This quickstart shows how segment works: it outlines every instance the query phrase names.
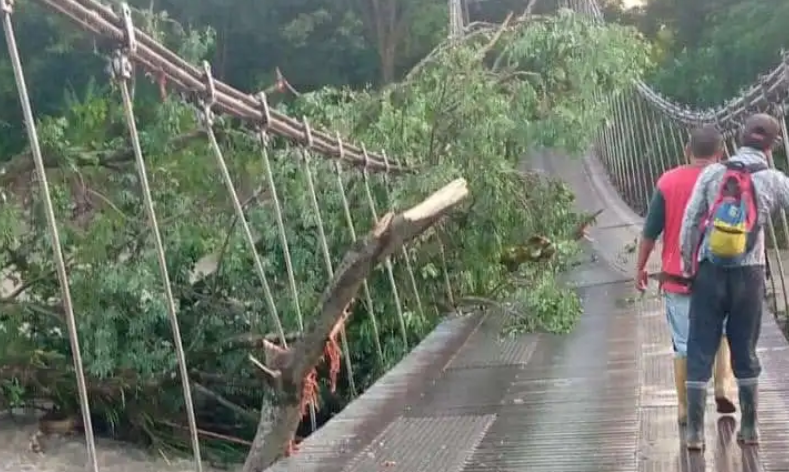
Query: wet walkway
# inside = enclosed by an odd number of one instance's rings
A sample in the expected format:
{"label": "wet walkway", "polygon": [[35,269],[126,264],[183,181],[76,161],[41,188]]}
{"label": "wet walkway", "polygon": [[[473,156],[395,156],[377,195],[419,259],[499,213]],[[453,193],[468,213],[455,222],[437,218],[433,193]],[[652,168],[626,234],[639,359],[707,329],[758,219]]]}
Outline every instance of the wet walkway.
{"label": "wet walkway", "polygon": [[[659,299],[653,296],[632,300],[631,284],[601,262],[590,262],[580,269],[578,274],[595,274],[596,281],[578,281],[586,312],[575,332],[568,336],[531,335],[503,342],[497,340],[500,320],[492,316],[483,320],[435,379],[419,379],[419,373],[403,373],[400,382],[388,378],[388,388],[372,392],[370,399],[364,397],[306,444],[301,454],[275,471],[411,472],[420,471],[472,472],[495,471],[595,472],[604,471],[789,471],[789,454],[785,451],[789,416],[785,399],[789,386],[786,342],[771,318],[765,320],[761,351],[765,366],[760,409],[763,438],[762,449],[740,448],[734,439],[736,417],[718,417],[710,404],[707,419],[708,448],[705,455],[688,456],[680,445],[673,386],[672,355]],[[477,318],[449,322],[459,333]],[[380,421],[385,424],[373,437],[363,425],[373,425]],[[389,411],[385,419],[377,415],[376,406]],[[408,382],[424,384],[411,386],[420,393],[408,394]]]}

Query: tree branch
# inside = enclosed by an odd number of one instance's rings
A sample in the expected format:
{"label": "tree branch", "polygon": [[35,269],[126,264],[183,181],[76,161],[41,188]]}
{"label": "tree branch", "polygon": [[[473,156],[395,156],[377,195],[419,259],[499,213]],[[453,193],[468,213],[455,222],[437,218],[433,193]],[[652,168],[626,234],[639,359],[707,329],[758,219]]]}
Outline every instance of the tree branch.
{"label": "tree branch", "polygon": [[[112,168],[116,165],[132,161],[134,157],[134,150],[130,147],[119,150],[108,152],[87,152],[79,153],[76,157],[76,167],[103,167]],[[33,172],[35,167],[30,150],[13,157],[5,166],[0,166],[5,172],[0,174],[0,187],[4,188],[10,185],[22,176]],[[176,136],[169,141],[166,145],[172,147],[174,152],[182,150],[195,140],[205,136],[204,130],[195,130]],[[45,168],[55,168],[61,166],[63,162],[62,156],[51,154],[43,155]]]}
{"label": "tree branch", "polygon": [[525,9],[518,19],[518,21],[522,21],[526,20],[529,16],[531,16],[533,8],[536,6],[537,0],[530,0]]}
{"label": "tree branch", "polygon": [[[463,43],[468,44],[479,39],[485,40],[486,46],[480,46],[481,50],[487,52],[499,41],[501,36],[506,32],[514,31],[534,21],[545,18],[535,15],[525,13],[514,20],[510,12],[503,24],[499,24],[484,22],[473,22],[466,26],[463,36],[458,40]],[[406,83],[412,80],[428,66],[432,64],[457,45],[457,41],[444,41],[437,46],[431,51],[406,74],[403,83]]]}
{"label": "tree branch", "polygon": [[276,78],[275,83],[269,87],[265,90],[266,94],[271,94],[272,92],[276,92],[283,93],[287,92],[297,97],[302,94],[292,86],[282,73],[279,67],[275,67]]}
{"label": "tree branch", "polygon": [[507,16],[501,25],[493,36],[485,46],[477,52],[477,60],[483,61],[488,53],[493,49],[500,39],[505,31],[508,27],[513,17],[513,12],[509,12]]}
{"label": "tree branch", "polygon": [[207,388],[201,384],[196,382],[192,382],[192,386],[194,390],[224,406],[235,413],[239,416],[253,423],[256,422],[259,417],[259,412],[255,411],[250,411],[232,402],[223,396]]}
{"label": "tree branch", "polygon": [[465,179],[457,179],[432,195],[420,204],[398,215],[391,212],[384,215],[367,236],[360,240],[346,253],[333,278],[324,291],[311,325],[302,339],[274,359],[277,365],[266,365],[270,370],[282,372],[279,377],[278,406],[274,411],[262,413],[258,429],[242,472],[261,472],[282,457],[301,420],[300,406],[305,378],[319,362],[333,331],[345,315],[345,310],[355,297],[362,283],[381,260],[399,249],[407,242],[420,235],[465,199],[469,194]]}

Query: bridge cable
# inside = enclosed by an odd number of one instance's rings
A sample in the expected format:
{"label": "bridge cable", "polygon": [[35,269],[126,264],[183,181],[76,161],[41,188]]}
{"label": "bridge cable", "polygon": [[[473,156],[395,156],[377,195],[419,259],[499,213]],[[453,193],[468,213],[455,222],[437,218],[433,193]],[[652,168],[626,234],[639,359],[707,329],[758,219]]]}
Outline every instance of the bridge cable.
{"label": "bridge cable", "polygon": [[[651,199],[652,190],[654,185],[654,181],[651,174],[651,159],[649,159],[649,144],[644,131],[643,121],[639,113],[639,98],[637,94],[633,94],[633,98],[630,102],[632,125],[634,129],[634,146],[639,151],[633,156],[636,160],[639,171],[639,175],[637,181],[642,189],[642,200],[639,207],[639,214],[646,217],[646,210]],[[646,173],[647,179],[643,179]]]}
{"label": "bridge cable", "polygon": [[612,180],[613,172],[611,172],[611,162],[608,152],[608,131],[611,126],[611,121],[608,116],[608,101],[599,102],[597,94],[595,96],[595,101],[599,103],[604,103],[603,107],[604,109],[602,113],[603,117],[603,123],[597,131],[597,137],[594,141],[599,148],[599,153],[601,158],[609,180]]}
{"label": "bridge cable", "polygon": [[616,120],[615,105],[611,97],[607,97],[605,101],[606,105],[606,115],[605,126],[603,130],[604,142],[604,147],[607,154],[608,172],[609,179],[614,189],[619,187],[618,182],[619,178],[618,173],[618,166],[615,157],[615,149],[616,143],[613,138],[616,126]]}
{"label": "bridge cable", "polygon": [[[387,255],[384,260],[385,267],[391,287],[398,318],[399,326],[404,347],[407,351],[409,345],[407,331],[405,323],[403,309],[398,289],[394,275],[391,257]],[[379,219],[374,198],[370,187],[369,174],[367,166],[363,166],[363,180],[368,204],[373,220],[374,224],[378,224]],[[368,153],[366,147],[362,144],[362,153],[366,160]]]}
{"label": "bridge cable", "polygon": [[[653,137],[653,123],[649,122],[645,109],[644,100],[638,95],[636,99],[638,116],[638,120],[641,124],[642,139],[644,140],[646,152],[644,159],[648,168],[649,176],[647,183],[647,188],[650,193],[652,192],[662,171],[658,166],[659,165],[653,157],[657,157],[660,152],[655,149],[659,144],[657,139]],[[644,207],[644,214],[646,215],[651,199],[651,193]]]}
{"label": "bridge cable", "polygon": [[84,371],[78,332],[69,285],[69,281],[51,196],[49,185],[29,95],[11,18],[13,14],[13,0],[2,0],[0,6],[2,10],[4,31],[30,147],[40,187],[52,250],[55,261],[57,275],[61,291],[62,301],[71,349],[86,440],[86,445],[90,469],[94,472],[99,472],[86,378]]}
{"label": "bridge cable", "polygon": [[611,166],[614,187],[623,195],[622,178],[622,172],[621,168],[622,162],[619,158],[618,151],[621,143],[618,137],[618,128],[619,124],[618,115],[618,97],[609,97],[608,102],[611,118],[608,130],[608,142],[609,162]]}
{"label": "bridge cable", "polygon": [[622,169],[623,173],[623,185],[625,189],[626,200],[632,208],[635,203],[635,197],[636,193],[632,178],[634,171],[630,157],[631,157],[628,147],[627,132],[628,134],[625,97],[620,95],[618,102],[620,122],[619,133],[621,145],[620,146],[620,152],[622,157],[623,163]]}
{"label": "bridge cable", "polygon": [[637,175],[634,175],[636,184],[640,189],[639,198],[636,213],[642,216],[646,216],[645,208],[651,194],[651,189],[647,187],[643,177],[645,172],[645,154],[643,150],[646,144],[641,136],[638,119],[636,111],[636,94],[631,91],[631,96],[628,101],[629,117],[629,122],[633,131],[632,136],[633,158],[635,162],[635,167]]}
{"label": "bridge cable", "polygon": [[[275,211],[276,224],[285,263],[289,290],[292,300],[293,308],[296,315],[299,333],[304,333],[304,324],[294,272],[280,201],[278,196],[272,167],[268,151],[269,139],[266,127],[269,123],[264,119],[264,124],[258,128],[258,140],[268,185]],[[309,413],[312,433],[317,429],[317,423],[316,408],[314,402],[309,402]],[[260,104],[266,116],[269,116],[269,107],[265,93],[258,94]]]}
{"label": "bridge cable", "polygon": [[623,98],[623,104],[624,124],[626,131],[626,136],[624,140],[626,147],[626,158],[628,159],[631,171],[629,181],[632,186],[633,194],[632,208],[636,209],[636,213],[641,214],[640,209],[644,191],[640,179],[635,178],[639,172],[638,165],[638,141],[635,132],[634,120],[632,112],[633,94],[629,91]]}
{"label": "bridge cable", "polygon": [[631,173],[628,156],[627,145],[625,138],[626,129],[625,125],[623,96],[616,96],[617,106],[618,125],[616,133],[618,145],[618,154],[620,161],[621,171],[622,175],[621,188],[625,201],[632,206],[633,202],[632,195],[632,186],[629,178]]}
{"label": "bridge cable", "polygon": [[[304,171],[308,186],[308,191],[313,210],[317,223],[319,239],[323,256],[324,263],[329,280],[334,279],[334,270],[325,230],[322,216],[316,193],[311,167],[311,160],[309,148],[312,142],[312,138],[311,129],[306,117],[302,117],[304,125],[306,145],[299,148],[303,163]],[[345,328],[345,320],[340,325],[340,337],[344,360],[346,366],[349,388],[351,393],[351,397],[355,398],[357,394],[354,378],[354,371]]]}
{"label": "bridge cable", "polygon": [[[406,267],[406,271],[409,277],[410,282],[419,314],[424,318],[425,314],[423,308],[419,291],[411,261],[411,257],[405,245],[401,246],[401,251]],[[384,172],[382,175],[384,193],[389,209],[394,212],[395,210],[394,204],[391,195],[389,176],[389,172]],[[387,168],[390,164],[390,161],[385,151],[383,149],[380,154],[382,157]]]}
{"label": "bridge cable", "polygon": [[[647,111],[650,116],[649,120],[650,120],[653,138],[656,142],[658,150],[658,156],[660,160],[660,171],[658,178],[664,172],[672,167],[666,157],[670,155],[666,143],[666,134],[664,122],[665,121],[662,116],[657,114],[651,106],[647,106]],[[656,124],[659,124],[659,130]]]}
{"label": "bridge cable", "polygon": [[685,149],[687,142],[683,136],[683,126],[672,120],[669,121],[669,126],[673,133],[675,142],[677,143],[678,147],[677,157],[678,161],[678,165],[687,164],[689,163],[689,156],[686,154]]}
{"label": "bridge cable", "polygon": [[[352,242],[356,244],[357,238],[354,223],[346,193],[343,179],[341,163],[344,158],[344,149],[343,142],[338,132],[336,137],[339,147],[339,159],[334,161],[335,171],[337,182],[346,221],[348,227]],[[385,366],[385,358],[381,344],[378,324],[371,294],[367,278],[362,283],[363,291],[367,307],[367,310],[374,334],[374,345],[379,365],[383,369]]]}
{"label": "bridge cable", "polygon": [[609,97],[606,101],[607,115],[606,125],[604,131],[605,147],[609,171],[610,181],[615,189],[620,188],[620,180],[619,163],[616,157],[616,150],[617,142],[615,139],[615,133],[617,125],[616,112],[614,100]]}
{"label": "bridge cable", "polygon": [[[182,92],[189,93],[204,90],[203,72],[198,68],[168,49],[141,30],[134,28],[137,41],[137,50],[134,56],[136,64],[155,76],[166,77],[167,83]],[[111,7],[96,0],[36,0],[41,4],[60,15],[65,17],[75,25],[95,37],[99,37],[115,42],[124,38],[123,28],[118,26],[121,22],[121,18]],[[263,118],[257,98],[216,80],[216,104],[215,109],[257,127]],[[276,110],[271,110],[268,125],[269,134],[283,137],[291,141],[299,141],[304,134],[300,122]],[[338,147],[333,135],[324,130],[313,129],[314,151],[328,158],[338,156]],[[345,143],[346,161],[355,167],[361,167],[365,162],[359,146],[352,143]],[[386,168],[381,157],[371,153],[367,158],[367,168],[373,172],[381,172]],[[389,172],[393,174],[414,173],[416,169],[389,166]]]}
{"label": "bridge cable", "polygon": [[[198,98],[198,115],[208,138],[210,149],[215,158],[233,205],[237,220],[240,222],[246,242],[252,256],[254,266],[262,287],[265,300],[270,317],[281,345],[285,350],[288,346],[282,322],[278,313],[261,257],[256,247],[256,242],[251,230],[250,226],[225,160],[214,130],[215,118],[213,110],[215,103],[215,88],[209,63],[204,62],[204,66],[207,93]],[[255,316],[252,322],[252,329],[259,329],[259,317]]]}
{"label": "bridge cable", "polygon": [[133,75],[133,66],[129,56],[134,54],[137,48],[130,9],[125,2],[122,6],[122,17],[126,38],[125,45],[115,51],[111,59],[110,69],[112,78],[120,88],[124,112],[135,158],[144,205],[153,237],[167,306],[168,315],[173,333],[175,347],[181,379],[184,401],[187,415],[196,472],[202,472],[202,460],[191,388],[175,302],[168,270],[166,257],[147,174],[146,166],[141,147],[132,98],[129,88],[129,83]]}

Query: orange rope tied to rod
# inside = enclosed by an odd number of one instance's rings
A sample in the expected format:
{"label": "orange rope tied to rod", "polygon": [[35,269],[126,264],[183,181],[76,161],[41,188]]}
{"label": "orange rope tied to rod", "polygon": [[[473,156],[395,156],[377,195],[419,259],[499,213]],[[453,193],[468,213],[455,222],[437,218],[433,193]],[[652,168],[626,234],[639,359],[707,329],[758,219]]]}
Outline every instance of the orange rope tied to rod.
{"label": "orange rope tied to rod", "polygon": [[327,342],[324,348],[324,360],[328,361],[329,367],[330,392],[334,394],[336,390],[337,378],[340,368],[342,353],[341,349],[337,340],[339,330],[333,332],[333,334]]}
{"label": "orange rope tied to rod", "polygon": [[[350,307],[353,301],[351,301],[334,327],[324,348],[324,361],[327,361],[329,366],[330,390],[332,393],[336,391],[336,386],[337,376],[340,370],[340,361],[342,356],[342,352],[339,346],[338,337],[341,330],[350,313]],[[302,391],[301,408],[302,414],[306,414],[307,408],[310,404],[314,405],[316,409],[320,406],[317,404],[318,394],[317,369],[313,368],[307,375],[304,380]]]}
{"label": "orange rope tied to rod", "polygon": [[[324,348],[324,355],[323,360],[328,363],[329,368],[330,390],[333,394],[336,390],[337,378],[341,367],[342,351],[339,344],[338,339],[340,333],[351,312],[350,308],[354,300],[352,300],[344,310],[342,315],[335,325],[331,332]],[[305,377],[303,382],[301,398],[300,409],[302,416],[307,416],[309,405],[313,405],[316,411],[319,409],[318,398],[319,385],[318,383],[317,368],[313,368]],[[290,456],[299,451],[297,441],[294,437],[287,444],[285,453],[286,457]]]}

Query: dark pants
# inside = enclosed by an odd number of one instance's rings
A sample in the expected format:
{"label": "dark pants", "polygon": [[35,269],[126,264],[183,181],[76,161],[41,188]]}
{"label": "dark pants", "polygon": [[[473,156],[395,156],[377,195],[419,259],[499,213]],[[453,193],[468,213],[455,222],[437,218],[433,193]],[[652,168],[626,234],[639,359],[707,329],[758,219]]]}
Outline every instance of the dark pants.
{"label": "dark pants", "polygon": [[764,266],[719,267],[704,260],[700,266],[693,284],[689,316],[690,320],[687,367],[688,371],[688,384],[706,385],[712,375],[714,361],[721,339],[724,319],[726,319],[726,330],[730,347],[733,373],[738,380],[757,379],[761,372],[761,366],[755,350],[760,333],[763,306],[764,278]]}

